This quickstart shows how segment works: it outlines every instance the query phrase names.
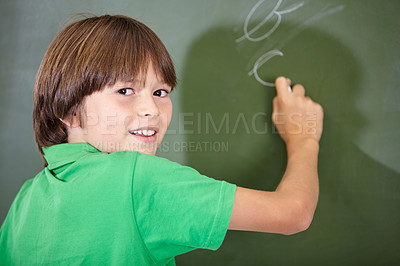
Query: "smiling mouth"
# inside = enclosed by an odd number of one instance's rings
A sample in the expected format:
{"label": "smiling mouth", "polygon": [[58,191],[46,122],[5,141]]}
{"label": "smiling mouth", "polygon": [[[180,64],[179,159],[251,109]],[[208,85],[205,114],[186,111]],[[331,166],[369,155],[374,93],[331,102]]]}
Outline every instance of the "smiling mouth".
{"label": "smiling mouth", "polygon": [[129,133],[133,136],[139,141],[143,143],[155,143],[157,140],[157,136],[158,130],[156,129],[152,129],[146,128],[148,129],[144,129],[130,130]]}
{"label": "smiling mouth", "polygon": [[151,129],[147,130],[137,130],[129,131],[129,133],[137,136],[149,137],[154,136],[157,132],[154,130],[150,130]]}

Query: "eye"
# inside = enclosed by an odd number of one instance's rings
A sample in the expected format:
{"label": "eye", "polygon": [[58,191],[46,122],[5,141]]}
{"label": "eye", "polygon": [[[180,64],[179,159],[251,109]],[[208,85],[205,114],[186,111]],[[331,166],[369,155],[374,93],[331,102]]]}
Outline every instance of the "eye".
{"label": "eye", "polygon": [[162,97],[166,97],[169,93],[167,90],[161,89],[156,91],[152,94],[155,96]]}
{"label": "eye", "polygon": [[118,93],[124,95],[129,95],[133,94],[133,89],[131,88],[122,88],[124,89],[120,89],[119,88]]}

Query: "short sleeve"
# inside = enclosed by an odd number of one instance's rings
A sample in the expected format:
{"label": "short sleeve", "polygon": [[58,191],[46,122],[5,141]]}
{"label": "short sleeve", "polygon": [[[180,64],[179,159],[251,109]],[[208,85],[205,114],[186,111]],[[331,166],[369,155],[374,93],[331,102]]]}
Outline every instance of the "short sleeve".
{"label": "short sleeve", "polygon": [[222,243],[228,228],[232,210],[236,186],[224,181],[219,181],[202,175],[192,168],[180,165],[165,159],[154,156],[139,154],[136,161],[133,176],[133,205],[135,216],[141,236],[149,251],[155,260],[160,260],[176,256],[199,248],[216,250]]}

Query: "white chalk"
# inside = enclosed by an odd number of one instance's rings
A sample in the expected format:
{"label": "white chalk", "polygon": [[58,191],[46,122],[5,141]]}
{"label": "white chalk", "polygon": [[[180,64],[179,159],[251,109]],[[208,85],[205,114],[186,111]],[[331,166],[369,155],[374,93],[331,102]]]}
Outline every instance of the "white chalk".
{"label": "white chalk", "polygon": [[291,86],[288,86],[288,90],[291,94],[292,93],[292,89]]}

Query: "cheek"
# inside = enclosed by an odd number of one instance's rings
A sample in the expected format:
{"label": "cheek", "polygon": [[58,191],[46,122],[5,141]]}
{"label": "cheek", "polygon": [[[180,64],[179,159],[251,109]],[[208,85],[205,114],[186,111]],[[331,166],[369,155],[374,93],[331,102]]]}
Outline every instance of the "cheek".
{"label": "cheek", "polygon": [[96,129],[100,129],[97,127],[100,127],[102,122],[102,116],[103,114],[93,106],[88,106],[86,109],[85,115],[86,123],[86,127],[91,130]]}
{"label": "cheek", "polygon": [[86,107],[85,117],[87,130],[91,132],[96,132],[103,135],[111,134],[115,134],[116,126],[118,123],[118,110],[112,109],[108,107],[110,106],[100,104],[88,104]]}
{"label": "cheek", "polygon": [[99,110],[98,109],[96,104],[95,103],[94,95],[92,95],[87,97],[85,102],[84,107],[83,117],[85,121],[85,127],[87,128],[91,128],[94,126],[98,125],[100,121],[101,114],[98,113]]}

